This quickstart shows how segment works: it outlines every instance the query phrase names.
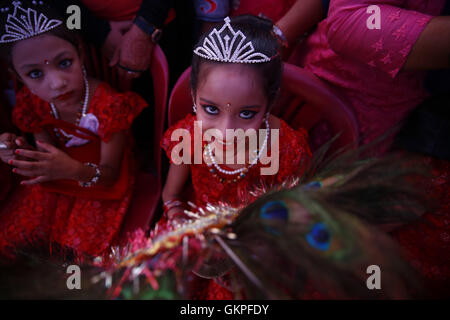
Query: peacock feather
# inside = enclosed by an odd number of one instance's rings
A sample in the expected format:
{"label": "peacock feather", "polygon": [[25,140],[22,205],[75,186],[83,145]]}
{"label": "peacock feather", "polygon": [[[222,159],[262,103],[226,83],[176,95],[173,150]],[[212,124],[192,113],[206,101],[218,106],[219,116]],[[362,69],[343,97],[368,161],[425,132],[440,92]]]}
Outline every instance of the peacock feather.
{"label": "peacock feather", "polygon": [[[113,248],[108,257],[99,263],[89,264],[83,269],[92,281],[84,285],[95,295],[107,298],[144,299],[171,299],[188,297],[187,285],[193,275],[215,280],[231,279],[230,289],[239,297],[266,299],[306,299],[318,297],[344,299],[390,299],[425,296],[418,279],[385,229],[393,225],[406,223],[418,218],[427,206],[421,189],[413,184],[423,172],[411,158],[395,155],[379,159],[359,159],[361,150],[342,152],[329,160],[324,158],[326,147],[317,153],[308,172],[301,178],[294,176],[278,186],[258,185],[251,193],[258,199],[244,208],[231,208],[222,203],[201,208],[192,205],[192,209],[186,212],[190,219],[162,228],[154,230],[150,239],[145,238],[139,245]],[[367,285],[369,275],[367,271],[370,266],[377,266],[381,271],[381,290],[370,290]]]}

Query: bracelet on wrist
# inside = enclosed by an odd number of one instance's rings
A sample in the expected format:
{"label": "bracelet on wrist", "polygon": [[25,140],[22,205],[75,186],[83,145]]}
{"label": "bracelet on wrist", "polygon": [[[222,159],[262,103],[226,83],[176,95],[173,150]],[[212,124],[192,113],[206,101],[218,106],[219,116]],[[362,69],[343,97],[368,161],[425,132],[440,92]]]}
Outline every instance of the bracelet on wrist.
{"label": "bracelet on wrist", "polygon": [[165,214],[170,210],[175,207],[178,207],[183,206],[184,203],[181,201],[177,199],[171,199],[173,200],[169,200],[165,202],[164,201],[163,208],[164,214]]}
{"label": "bracelet on wrist", "polygon": [[176,212],[172,214],[171,217],[166,216],[166,219],[171,220],[169,219],[184,218],[186,219],[188,217],[182,212]]}
{"label": "bracelet on wrist", "polygon": [[100,178],[101,174],[101,172],[98,165],[91,163],[84,163],[84,167],[85,166],[91,167],[95,169],[95,174],[92,179],[88,182],[83,182],[79,181],[79,185],[82,187],[91,187],[97,183]]}

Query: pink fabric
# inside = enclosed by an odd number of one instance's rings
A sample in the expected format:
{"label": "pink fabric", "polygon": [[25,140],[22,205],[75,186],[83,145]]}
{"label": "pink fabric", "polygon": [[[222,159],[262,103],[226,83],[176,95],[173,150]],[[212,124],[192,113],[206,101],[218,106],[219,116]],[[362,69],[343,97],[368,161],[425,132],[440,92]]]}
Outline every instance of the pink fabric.
{"label": "pink fabric", "polygon": [[[362,142],[366,143],[395,126],[428,95],[423,87],[425,72],[406,72],[401,70],[412,48],[422,31],[432,18],[440,13],[446,0],[331,0],[328,17],[318,25],[317,30],[307,39],[305,52],[301,60],[302,65],[319,77],[337,87],[353,106],[360,124],[361,133],[364,138]],[[368,29],[366,23],[371,14],[367,13],[367,8],[371,5],[379,5],[381,18],[381,29]],[[390,145],[387,141],[379,151],[383,151]]]}
{"label": "pink fabric", "polygon": [[297,0],[237,0],[233,0],[232,16],[235,16],[245,14],[249,14],[256,15],[263,14],[275,22],[282,18]]}

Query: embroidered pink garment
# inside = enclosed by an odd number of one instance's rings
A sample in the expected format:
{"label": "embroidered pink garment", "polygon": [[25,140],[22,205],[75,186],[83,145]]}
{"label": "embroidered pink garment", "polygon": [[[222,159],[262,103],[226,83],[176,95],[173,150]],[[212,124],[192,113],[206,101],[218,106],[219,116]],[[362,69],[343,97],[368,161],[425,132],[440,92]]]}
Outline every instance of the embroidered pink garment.
{"label": "embroidered pink garment", "polygon": [[[422,31],[432,18],[440,13],[444,6],[446,0],[331,0],[328,17],[318,25],[317,30],[308,38],[301,64],[320,78],[334,85],[349,101],[354,108],[360,124],[360,131],[364,138],[362,142],[366,143],[395,126],[428,95],[423,87],[424,72],[401,71],[407,57]],[[372,13],[367,13],[367,8],[372,5],[380,7],[381,29],[368,29],[367,22]],[[389,146],[388,142],[378,151],[383,151]]]}

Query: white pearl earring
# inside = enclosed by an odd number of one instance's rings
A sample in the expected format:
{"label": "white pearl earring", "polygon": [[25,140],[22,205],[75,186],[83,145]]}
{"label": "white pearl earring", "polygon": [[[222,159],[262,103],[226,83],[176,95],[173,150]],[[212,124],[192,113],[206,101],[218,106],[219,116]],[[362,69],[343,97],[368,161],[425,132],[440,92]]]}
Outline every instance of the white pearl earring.
{"label": "white pearl earring", "polygon": [[193,105],[193,111],[195,115],[197,112],[197,107],[195,103]]}

